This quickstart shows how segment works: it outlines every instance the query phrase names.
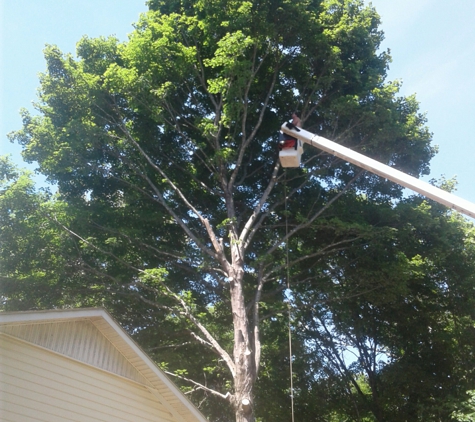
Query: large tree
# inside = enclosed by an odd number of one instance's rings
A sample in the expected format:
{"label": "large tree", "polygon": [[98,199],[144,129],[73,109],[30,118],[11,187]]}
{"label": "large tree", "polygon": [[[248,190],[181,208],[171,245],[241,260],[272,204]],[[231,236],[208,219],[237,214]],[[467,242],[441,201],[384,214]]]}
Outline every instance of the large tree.
{"label": "large tree", "polygon": [[[332,225],[350,223],[360,234],[359,238],[310,268],[293,265],[291,271],[306,273],[304,283],[292,283],[292,329],[295,413],[296,420],[406,421],[451,420],[450,415],[460,416],[465,407],[466,392],[474,387],[475,339],[473,335],[474,305],[475,243],[473,225],[437,205],[427,203],[416,197],[404,200],[396,207],[362,198],[351,202],[345,197],[332,208]],[[213,420],[231,420],[232,416],[217,402],[189,387],[187,379],[206,380],[207,387],[226,389],[230,381],[222,364],[190,341],[190,327],[177,317],[177,308],[166,314],[154,311],[159,302],[143,305],[140,295],[120,290],[120,286],[98,281],[98,271],[91,268],[91,257],[103,263],[107,261],[96,252],[92,256],[81,243],[59,225],[75,226],[75,210],[43,193],[36,193],[28,176],[16,170],[6,161],[1,161],[0,222],[2,237],[0,244],[2,309],[19,310],[50,308],[56,306],[88,306],[102,304],[111,309],[141,345],[168,371],[173,370],[186,390]],[[286,421],[290,419],[289,386],[288,353],[287,318],[278,295],[273,300],[267,296],[261,329],[263,339],[262,366],[254,394],[257,412],[263,420]],[[232,334],[227,307],[219,305],[207,308],[208,315],[201,314],[201,321],[229,347]]]}
{"label": "large tree", "polygon": [[[293,110],[300,110],[305,127],[416,176],[428,172],[428,163],[435,151],[415,98],[398,97],[398,84],[385,82],[385,74],[390,58],[387,52],[377,52],[383,37],[376,11],[357,0],[173,1],[152,0],[126,44],[113,38],[83,39],[77,44],[77,59],[50,46],[45,49],[47,70],[42,76],[36,116],[23,111],[23,128],[11,136],[24,147],[24,158],[39,163],[39,170],[56,184],[65,208],[75,217],[67,220],[50,211],[47,215],[75,239],[76,264],[81,270],[78,294],[102,301],[153,350],[179,350],[184,368],[188,360],[194,377],[170,367],[197,394],[210,394],[228,401],[237,421],[255,421],[256,383],[263,357],[277,359],[285,324],[276,317],[286,311],[288,302],[297,298],[286,287],[321,286],[323,273],[336,261],[343,261],[342,252],[368,238],[371,225],[360,224],[347,210],[357,209],[362,197],[384,207],[401,197],[401,188],[318,151],[306,151],[304,168],[282,171],[277,160],[277,129]],[[205,375],[194,369],[205,364],[189,355],[200,355],[200,348],[210,349],[215,356],[207,360]],[[261,345],[262,334],[268,336],[265,347]],[[266,366],[264,380],[272,371]],[[64,277],[70,284],[75,277]],[[217,413],[216,420],[227,420]]]}

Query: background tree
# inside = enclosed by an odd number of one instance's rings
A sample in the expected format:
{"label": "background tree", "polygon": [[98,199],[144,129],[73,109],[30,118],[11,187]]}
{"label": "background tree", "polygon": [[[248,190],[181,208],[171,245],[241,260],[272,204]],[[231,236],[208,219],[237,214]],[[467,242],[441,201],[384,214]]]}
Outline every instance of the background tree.
{"label": "background tree", "polygon": [[[66,209],[68,218],[55,211],[48,213],[72,246],[65,253],[80,271],[71,281],[71,289],[86,300],[77,304],[105,304],[151,353],[156,354],[199,403],[208,396],[228,401],[237,421],[253,421],[259,409],[272,416],[278,408],[264,405],[264,392],[255,385],[260,370],[261,386],[273,386],[277,395],[286,396],[282,375],[273,364],[283,360],[286,300],[308,300],[313,293],[330,291],[336,283],[327,271],[335,261],[357,281],[357,271],[370,270],[364,251],[370,239],[379,239],[380,230],[353,213],[366,200],[390,212],[390,203],[401,198],[401,188],[317,151],[307,151],[305,168],[282,171],[277,161],[276,130],[295,108],[301,111],[304,126],[417,176],[428,171],[428,163],[435,151],[430,145],[430,135],[414,98],[398,98],[398,84],[384,82],[390,55],[377,52],[382,38],[376,11],[357,0],[233,2],[235,1],[149,1],[150,11],[141,18],[128,42],[120,44],[114,38],[82,39],[77,46],[77,60],[52,46],[46,48],[47,71],[42,77],[36,117],[23,111],[23,128],[11,136],[24,147],[25,159],[38,162],[40,171],[58,186],[61,201],[55,204]],[[230,420],[210,399],[202,404],[214,420]],[[308,334],[296,339],[297,350],[305,350]],[[287,293],[286,270],[288,265],[294,296]],[[374,413],[381,406],[374,388]],[[350,265],[353,259],[363,261],[356,270]],[[315,378],[313,370],[305,370],[309,379]],[[11,293],[5,295],[8,305]]]}
{"label": "background tree", "polygon": [[335,412],[348,420],[404,421],[419,420],[450,420],[454,404],[462,401],[473,384],[473,276],[474,272],[473,225],[459,216],[449,213],[439,205],[427,203],[416,196],[400,202],[395,209],[362,201],[351,209],[361,225],[370,224],[372,228],[366,236],[329,261],[319,271],[322,283],[314,289],[304,288],[296,292],[296,326],[300,328],[295,333],[309,349],[303,358],[318,368],[309,384],[299,387],[307,399],[302,401],[303,420],[312,413],[309,397],[322,394],[328,412]]}
{"label": "background tree", "polygon": [[[76,295],[79,289],[78,283],[82,278],[76,274],[74,263],[69,260],[74,243],[68,241],[69,236],[46,216],[51,212],[63,219],[65,224],[72,219],[66,216],[64,207],[49,201],[49,195],[45,192],[36,192],[29,172],[19,170],[5,157],[0,157],[0,216],[1,238],[0,245],[2,310],[13,310],[45,309],[60,306],[79,306],[81,302]],[[72,291],[67,286],[74,286]]]}

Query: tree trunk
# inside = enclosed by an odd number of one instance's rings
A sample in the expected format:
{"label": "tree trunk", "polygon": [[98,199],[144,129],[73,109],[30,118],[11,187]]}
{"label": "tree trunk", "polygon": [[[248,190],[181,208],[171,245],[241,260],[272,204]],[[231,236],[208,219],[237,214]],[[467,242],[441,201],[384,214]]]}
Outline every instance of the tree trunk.
{"label": "tree trunk", "polygon": [[239,247],[233,247],[233,259],[232,270],[233,274],[230,280],[230,286],[231,304],[233,316],[234,336],[234,361],[236,369],[234,383],[234,398],[233,403],[236,416],[236,422],[254,422],[255,418],[254,416],[252,391],[256,378],[256,369],[254,343],[249,324],[249,320],[246,309],[243,285],[244,266],[241,257]]}

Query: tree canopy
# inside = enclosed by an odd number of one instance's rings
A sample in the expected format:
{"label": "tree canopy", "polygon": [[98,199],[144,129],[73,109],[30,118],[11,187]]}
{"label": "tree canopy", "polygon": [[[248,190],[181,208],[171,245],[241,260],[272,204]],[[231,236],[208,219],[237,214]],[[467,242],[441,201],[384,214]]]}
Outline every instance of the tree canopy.
{"label": "tree canopy", "polygon": [[[5,309],[105,305],[214,421],[286,420],[290,418],[287,331],[289,307],[294,345],[296,410],[302,420],[388,420],[400,411],[407,420],[427,420],[427,411],[449,416],[452,402],[474,388],[470,370],[473,279],[473,228],[448,210],[417,198],[403,199],[402,188],[317,150],[306,150],[303,168],[282,170],[277,159],[278,127],[298,109],[305,127],[415,176],[428,173],[430,159],[436,151],[415,97],[400,97],[398,83],[385,81],[390,53],[378,51],[383,37],[377,12],[359,0],[170,1],[151,0],[127,42],[120,43],[114,38],[82,38],[77,45],[77,58],[50,45],[45,48],[47,71],[41,75],[36,115],[22,110],[23,127],[10,137],[23,146],[25,160],[37,162],[41,172],[58,187],[57,199],[33,192],[26,175],[19,175],[5,162],[5,188],[2,192],[2,227],[12,227],[2,244],[3,277],[2,295]],[[412,371],[415,380],[408,380],[403,371]]]}

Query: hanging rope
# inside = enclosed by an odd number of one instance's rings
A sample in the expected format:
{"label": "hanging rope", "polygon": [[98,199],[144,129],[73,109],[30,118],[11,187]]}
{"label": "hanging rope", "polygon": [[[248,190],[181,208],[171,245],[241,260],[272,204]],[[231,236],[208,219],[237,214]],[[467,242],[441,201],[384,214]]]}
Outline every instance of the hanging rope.
{"label": "hanging rope", "polygon": [[291,320],[292,314],[291,310],[290,285],[290,276],[289,259],[288,232],[288,228],[287,185],[287,171],[288,170],[284,169],[284,188],[285,220],[286,242],[286,271],[287,285],[288,305],[288,332],[289,354],[290,387],[291,407],[291,421],[294,422],[294,400],[293,377],[293,369],[292,346],[292,341]]}

